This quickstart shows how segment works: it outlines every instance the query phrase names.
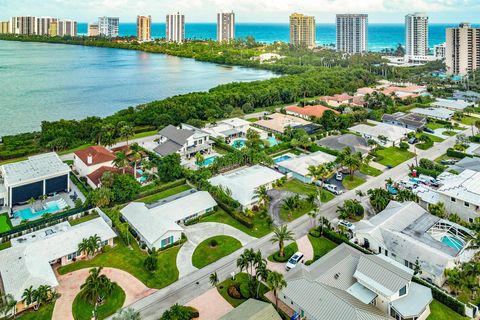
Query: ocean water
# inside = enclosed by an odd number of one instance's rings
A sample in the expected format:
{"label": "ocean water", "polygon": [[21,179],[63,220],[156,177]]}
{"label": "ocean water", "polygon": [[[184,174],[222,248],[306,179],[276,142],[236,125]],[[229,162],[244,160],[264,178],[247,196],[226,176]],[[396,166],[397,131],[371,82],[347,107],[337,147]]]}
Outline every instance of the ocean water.
{"label": "ocean water", "polygon": [[[276,41],[289,42],[289,25],[284,23],[271,23],[267,24],[257,23],[236,23],[236,37],[240,38],[244,38],[248,36],[253,36],[257,41],[269,43]],[[369,23],[368,40],[369,50],[374,51],[379,51],[385,48],[394,48],[400,43],[405,44],[404,24],[379,24]],[[216,24],[212,23],[187,23],[185,28],[186,30],[186,37],[192,39],[216,39]],[[334,44],[336,40],[336,32],[334,24],[317,24],[316,36],[316,40],[319,45],[327,45]],[[445,40],[445,28],[457,26],[454,24],[430,24],[429,31],[429,45],[432,49],[435,44],[443,43]],[[120,36],[132,36],[136,35],[136,23],[120,23]],[[163,38],[165,35],[165,23],[152,23],[152,37],[157,38]],[[81,34],[87,34],[87,23],[80,23],[77,31]]]}
{"label": "ocean water", "polygon": [[269,71],[219,65],[165,55],[126,50],[40,43],[31,43],[0,41],[0,136],[38,130],[42,120],[79,119],[89,116],[105,116],[127,107],[180,94],[207,90],[218,85],[238,81],[249,81],[266,79],[276,76]]}

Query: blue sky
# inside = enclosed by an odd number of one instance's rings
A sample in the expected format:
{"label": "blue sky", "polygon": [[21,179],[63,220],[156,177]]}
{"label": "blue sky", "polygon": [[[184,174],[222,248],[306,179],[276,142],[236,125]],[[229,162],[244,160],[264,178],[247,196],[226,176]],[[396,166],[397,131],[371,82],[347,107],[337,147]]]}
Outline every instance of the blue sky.
{"label": "blue sky", "polygon": [[315,16],[318,23],[333,23],[335,13],[369,13],[370,22],[383,23],[387,22],[396,23],[402,22],[405,14],[416,11],[427,12],[432,23],[458,23],[463,21],[475,23],[480,23],[480,0],[0,0],[0,19],[5,20],[14,15],[33,15],[75,19],[81,22],[93,21],[101,15],[119,16],[122,22],[134,22],[137,14],[144,14],[151,15],[154,21],[163,21],[166,14],[170,12],[180,11],[186,15],[187,22],[215,22],[215,12],[225,10],[235,10],[238,22],[287,22],[289,13],[300,12]]}

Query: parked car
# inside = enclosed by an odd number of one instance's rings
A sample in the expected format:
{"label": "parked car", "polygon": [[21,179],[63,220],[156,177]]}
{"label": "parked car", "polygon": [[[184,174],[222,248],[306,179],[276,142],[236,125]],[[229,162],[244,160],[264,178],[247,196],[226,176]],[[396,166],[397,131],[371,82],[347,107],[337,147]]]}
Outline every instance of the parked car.
{"label": "parked car", "polygon": [[339,226],[345,227],[347,229],[351,231],[352,231],[356,228],[355,227],[351,222],[344,220],[339,220],[338,225]]}
{"label": "parked car", "polygon": [[456,163],[459,161],[456,159],[444,159],[440,161],[441,164],[446,165],[451,165]]}
{"label": "parked car", "polygon": [[336,186],[337,185],[330,184],[326,184],[325,183],[324,188],[327,190],[336,195],[338,195],[342,194],[343,191]]}
{"label": "parked car", "polygon": [[415,137],[413,137],[409,139],[408,142],[410,144],[414,144],[419,141],[418,140],[416,137]]}
{"label": "parked car", "polygon": [[300,252],[296,252],[289,260],[286,265],[286,271],[288,271],[292,269],[303,259],[304,255],[304,254]]}
{"label": "parked car", "polygon": [[438,186],[438,181],[434,178],[430,176],[426,175],[420,174],[418,178],[419,180],[425,184],[434,186]]}
{"label": "parked car", "polygon": [[418,184],[409,180],[405,180],[400,182],[401,183],[399,184],[407,189],[414,189],[418,187]]}
{"label": "parked car", "polygon": [[343,176],[342,172],[338,171],[340,172],[337,172],[335,178],[337,181],[341,181],[343,180]]}
{"label": "parked car", "polygon": [[434,133],[434,130],[427,127],[426,127],[422,130],[425,132],[430,133]]}

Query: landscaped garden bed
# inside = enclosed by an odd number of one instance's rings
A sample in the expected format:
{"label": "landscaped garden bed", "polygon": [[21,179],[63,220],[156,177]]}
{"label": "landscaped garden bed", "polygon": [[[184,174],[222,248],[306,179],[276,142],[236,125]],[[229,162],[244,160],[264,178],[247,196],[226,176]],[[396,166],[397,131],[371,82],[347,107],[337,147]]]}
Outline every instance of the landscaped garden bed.
{"label": "landscaped garden bed", "polygon": [[292,256],[298,251],[298,246],[296,242],[292,242],[292,243],[284,247],[284,257],[280,257],[278,251],[273,254],[269,255],[267,259],[272,262],[278,263],[282,263],[287,262],[290,258]]}
{"label": "landscaped garden bed", "polygon": [[200,243],[196,248],[192,256],[192,263],[195,267],[200,269],[228,255],[241,248],[242,246],[241,242],[233,237],[221,235],[209,238]]}
{"label": "landscaped garden bed", "polygon": [[[221,296],[234,307],[237,307],[250,298],[248,295],[248,297],[242,296],[242,291],[246,296],[246,290],[242,290],[241,287],[248,287],[248,274],[244,273],[240,273],[236,275],[234,280],[230,278],[222,282],[217,285],[217,289]],[[261,297],[270,290],[263,284],[260,284],[259,295]]]}
{"label": "landscaped garden bed", "polygon": [[[126,296],[124,290],[119,286],[115,283],[113,283],[113,288],[109,295],[105,298],[103,302],[97,306],[97,315],[96,319],[104,319],[113,314],[122,307],[125,301]],[[75,320],[88,320],[92,319],[93,304],[92,305],[83,299],[81,291],[76,297],[73,303],[72,308],[72,313]]]}

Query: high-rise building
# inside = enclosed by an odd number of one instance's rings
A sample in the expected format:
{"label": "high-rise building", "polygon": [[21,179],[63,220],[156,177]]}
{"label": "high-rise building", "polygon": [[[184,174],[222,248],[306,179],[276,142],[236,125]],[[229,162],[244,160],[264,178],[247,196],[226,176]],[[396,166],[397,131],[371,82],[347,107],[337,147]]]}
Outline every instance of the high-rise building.
{"label": "high-rise building", "polygon": [[480,67],[480,28],[474,28],[468,23],[462,23],[456,28],[447,28],[446,33],[446,56],[447,74],[464,76]]}
{"label": "high-rise building", "polygon": [[16,34],[29,35],[33,35],[37,34],[37,21],[38,21],[37,17],[29,16],[19,16],[17,17],[12,17],[11,19],[11,23],[12,33]]}
{"label": "high-rise building", "polygon": [[48,31],[48,35],[52,37],[57,36],[58,36],[58,20],[51,22]]}
{"label": "high-rise building", "polygon": [[178,13],[168,14],[166,17],[166,41],[171,42],[183,43],[185,40],[185,15]]}
{"label": "high-rise building", "polygon": [[49,35],[49,31],[51,23],[54,21],[58,21],[58,19],[57,18],[47,17],[41,17],[37,18],[37,34],[40,35]]}
{"label": "high-rise building", "polygon": [[99,30],[99,34],[102,36],[109,38],[114,38],[119,36],[119,18],[117,17],[99,17],[98,22]]}
{"label": "high-rise building", "polygon": [[11,21],[0,21],[0,34],[4,34],[11,33],[10,22]]}
{"label": "high-rise building", "polygon": [[151,39],[151,16],[137,16],[137,39],[140,41],[150,41]]}
{"label": "high-rise building", "polygon": [[434,45],[434,57],[440,60],[441,59],[445,59],[446,55],[446,44],[445,42],[440,44]]}
{"label": "high-rise building", "polygon": [[368,14],[336,14],[336,47],[337,51],[353,54],[363,53],[367,52],[368,32]]}
{"label": "high-rise building", "polygon": [[77,35],[77,22],[73,20],[59,20],[58,23],[58,35],[62,37],[67,36],[72,36],[72,37]]}
{"label": "high-rise building", "polygon": [[89,23],[91,24],[88,24],[88,36],[91,37],[95,37],[99,36],[99,25],[97,23],[93,24]]}
{"label": "high-rise building", "polygon": [[429,32],[428,28],[429,22],[429,17],[424,13],[417,13],[413,14],[406,15],[405,20],[405,26],[406,58],[408,59],[417,60],[427,56],[429,52],[428,42],[429,36]]}
{"label": "high-rise building", "polygon": [[290,17],[290,43],[295,46],[304,46],[310,48],[315,47],[316,31],[315,21],[315,17],[311,16],[306,16],[302,14],[297,13],[293,13]]}
{"label": "high-rise building", "polygon": [[229,42],[235,38],[235,16],[234,12],[223,12],[217,14],[217,42]]}

